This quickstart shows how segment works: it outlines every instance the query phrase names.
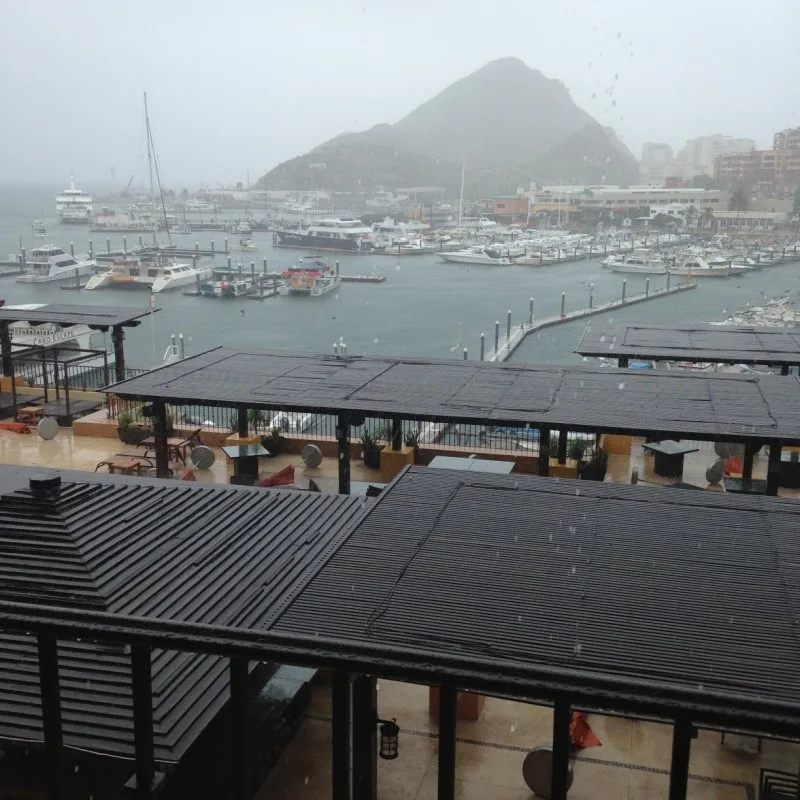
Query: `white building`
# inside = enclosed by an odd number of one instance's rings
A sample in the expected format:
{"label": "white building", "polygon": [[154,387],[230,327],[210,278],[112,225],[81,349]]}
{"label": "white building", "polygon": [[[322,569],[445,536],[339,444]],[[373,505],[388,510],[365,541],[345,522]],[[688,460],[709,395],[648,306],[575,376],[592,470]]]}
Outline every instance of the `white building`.
{"label": "white building", "polygon": [[703,174],[711,176],[714,174],[714,164],[717,157],[727,153],[747,153],[755,148],[755,143],[752,139],[736,138],[719,134],[700,137],[688,141],[678,153],[675,159],[672,174],[689,179]]}

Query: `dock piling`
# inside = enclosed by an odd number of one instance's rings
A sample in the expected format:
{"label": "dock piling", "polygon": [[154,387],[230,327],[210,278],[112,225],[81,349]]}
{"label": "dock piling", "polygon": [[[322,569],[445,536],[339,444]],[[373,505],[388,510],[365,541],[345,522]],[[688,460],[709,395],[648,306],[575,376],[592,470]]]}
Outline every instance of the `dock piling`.
{"label": "dock piling", "polygon": [[265,257],[263,260],[263,275],[266,276],[267,274],[267,260]]}
{"label": "dock piling", "polygon": [[228,238],[226,237],[224,241],[225,251],[226,255],[229,251]]}
{"label": "dock piling", "polygon": [[648,277],[646,280],[645,293],[645,297],[649,297],[650,284],[650,280]]}
{"label": "dock piling", "polygon": [[627,280],[623,279],[622,286],[622,296],[621,300],[623,304],[624,303],[626,299],[626,281]]}
{"label": "dock piling", "polygon": [[90,256],[92,259],[94,255],[93,250],[93,243],[91,237],[89,240],[89,250]]}
{"label": "dock piling", "polygon": [[499,336],[500,324],[498,319],[495,324],[495,357],[499,351]]}
{"label": "dock piling", "polygon": [[197,242],[195,242],[195,253],[198,254],[199,254],[199,243]]}
{"label": "dock piling", "polygon": [[565,292],[562,292],[561,299],[561,311],[560,313],[561,317],[565,317]]}
{"label": "dock piling", "polygon": [[512,313],[510,308],[507,313],[507,341],[510,342],[511,334],[511,317]]}
{"label": "dock piling", "polygon": [[23,246],[21,249],[22,263],[25,264],[26,262],[26,250]]}
{"label": "dock piling", "polygon": [[139,248],[140,250],[143,249],[143,238],[141,234],[139,234],[138,239]]}
{"label": "dock piling", "polygon": [[667,269],[666,280],[666,287],[668,291],[670,289],[671,277],[671,271]]}
{"label": "dock piling", "polygon": [[463,360],[468,360],[468,348],[465,346],[463,350]]}
{"label": "dock piling", "polygon": [[480,359],[481,361],[485,360],[485,333],[482,332],[480,336]]}
{"label": "dock piling", "polygon": [[531,324],[533,323],[534,313],[534,299],[535,298],[531,297],[529,303],[529,323]]}
{"label": "dock piling", "polygon": [[593,283],[590,283],[589,290],[589,309],[593,309]]}
{"label": "dock piling", "polygon": [[227,268],[229,272],[231,269],[231,257],[229,254],[227,257]]}
{"label": "dock piling", "polygon": [[111,247],[110,238],[107,237],[106,244],[107,242],[107,251],[109,255],[111,252]]}
{"label": "dock piling", "polygon": [[215,244],[214,239],[210,239],[210,249],[212,254],[212,258],[215,254]]}
{"label": "dock piling", "polygon": [[70,242],[70,253],[72,258],[74,258],[74,243],[72,242]]}

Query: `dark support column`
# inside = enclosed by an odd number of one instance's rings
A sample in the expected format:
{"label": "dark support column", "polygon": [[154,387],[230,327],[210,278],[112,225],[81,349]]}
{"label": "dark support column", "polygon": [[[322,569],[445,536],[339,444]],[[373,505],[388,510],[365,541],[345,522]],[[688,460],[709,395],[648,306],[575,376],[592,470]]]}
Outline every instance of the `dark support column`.
{"label": "dark support column", "polygon": [[41,353],[42,359],[42,376],[44,396],[45,403],[49,403],[48,396],[48,392],[49,384],[46,354],[46,350],[42,349]]}
{"label": "dark support column", "polygon": [[58,663],[57,641],[54,635],[41,633],[37,637],[39,664],[39,673],[42,709],[43,728],[47,772],[48,800],[61,800],[64,794],[63,741]]}
{"label": "dark support column", "polygon": [[350,786],[350,745],[351,741],[350,732],[350,677],[348,673],[343,671],[335,671],[332,678],[332,800],[350,800],[351,795]]}
{"label": "dark support column", "polygon": [[558,448],[557,455],[559,464],[565,464],[567,456],[567,437],[568,433],[566,429],[560,429],[559,432]]}
{"label": "dark support column", "polygon": [[621,368],[627,368],[629,365],[629,360],[627,356],[622,356],[618,357],[618,367]]}
{"label": "dark support column", "polygon": [[166,430],[166,407],[163,400],[154,400],[152,403],[153,415],[153,428],[156,470],[157,477],[161,478],[165,478],[169,477],[169,461]]}
{"label": "dark support column", "polygon": [[104,386],[108,386],[110,383],[110,375],[108,361],[108,354],[105,349],[103,352],[103,378]]}
{"label": "dark support column", "polygon": [[248,408],[239,407],[237,410],[237,433],[240,438],[245,438],[249,435],[248,416]]}
{"label": "dark support column", "polygon": [[111,334],[115,360],[116,381],[121,381],[125,379],[124,341],[125,335],[121,326],[113,326]]}
{"label": "dark support column", "polygon": [[57,354],[57,350],[53,352],[55,353],[55,357],[53,363],[53,381],[55,390],[56,400],[60,400],[60,375]]}
{"label": "dark support column", "polygon": [[751,442],[746,442],[745,445],[743,458],[742,475],[743,480],[751,480],[752,478],[753,461],[755,452],[757,450],[757,446]]}
{"label": "dark support column", "polygon": [[155,777],[153,730],[151,660],[151,652],[148,647],[134,646],[131,653],[133,709],[133,722],[134,726],[136,797],[146,798],[151,796]]}
{"label": "dark support column", "polygon": [[455,687],[451,685],[441,685],[439,693],[439,751],[438,774],[438,800],[453,800],[455,792],[456,741],[456,727],[457,723],[456,714],[457,693]]}
{"label": "dark support column", "polygon": [[349,495],[350,493],[350,421],[348,415],[340,412],[337,419],[336,434],[338,446],[338,463],[339,493]]}
{"label": "dark support column", "polygon": [[11,335],[8,322],[0,323],[0,358],[2,362],[2,370],[3,376],[9,376],[13,375],[12,347],[11,346]]}
{"label": "dark support column", "polygon": [[[69,367],[67,363],[63,364],[64,386],[64,391],[67,423],[71,427],[72,421],[70,410],[69,383]],[[57,350],[56,351],[56,360],[58,359]]]}
{"label": "dark support column", "polygon": [[540,429],[539,444],[539,458],[538,475],[546,477],[549,476],[550,439],[550,433],[549,429]]}
{"label": "dark support column", "polygon": [[770,496],[777,496],[781,462],[781,452],[782,444],[780,440],[774,440],[769,443],[769,455],[767,477],[766,494]]}
{"label": "dark support column", "polygon": [[692,732],[692,726],[689,719],[679,719],[674,722],[669,792],[668,800],[686,800]]}
{"label": "dark support column", "polygon": [[395,416],[392,420],[391,438],[392,436],[392,450],[401,450],[403,442],[402,423],[402,419]]}
{"label": "dark support column", "polygon": [[569,758],[571,750],[569,734],[569,730],[571,719],[571,708],[568,702],[559,701],[555,703],[554,709],[553,726],[551,790],[550,794],[551,800],[567,800]]}
{"label": "dark support column", "polygon": [[230,709],[232,760],[232,799],[237,800],[252,800],[250,740],[248,728],[248,715],[249,697],[248,692],[249,674],[247,659],[231,658],[229,672],[230,682]]}
{"label": "dark support column", "polygon": [[781,366],[781,373],[779,373],[783,376],[788,376],[789,374],[789,364],[785,364]]}
{"label": "dark support column", "polygon": [[377,800],[377,695],[375,678],[367,675],[359,675],[354,679],[352,688],[353,718],[352,734],[353,738],[353,800]]}

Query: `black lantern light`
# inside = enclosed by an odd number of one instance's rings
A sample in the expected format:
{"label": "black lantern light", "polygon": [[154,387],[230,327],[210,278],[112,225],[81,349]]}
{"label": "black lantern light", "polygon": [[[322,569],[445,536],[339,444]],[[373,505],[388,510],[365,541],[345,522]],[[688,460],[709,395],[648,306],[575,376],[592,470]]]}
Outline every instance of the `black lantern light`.
{"label": "black lantern light", "polygon": [[382,759],[391,760],[398,758],[398,738],[400,729],[396,722],[396,718],[389,720],[377,720],[380,725],[380,745],[379,754]]}

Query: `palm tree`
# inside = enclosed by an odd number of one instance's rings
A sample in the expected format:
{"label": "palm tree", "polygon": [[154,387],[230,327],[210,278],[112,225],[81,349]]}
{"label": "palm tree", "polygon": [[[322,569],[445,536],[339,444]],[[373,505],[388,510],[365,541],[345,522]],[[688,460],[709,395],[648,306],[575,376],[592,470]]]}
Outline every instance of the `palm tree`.
{"label": "palm tree", "polygon": [[687,228],[693,227],[694,223],[697,219],[698,213],[696,206],[691,203],[687,208],[685,214],[685,223]]}
{"label": "palm tree", "polygon": [[707,226],[703,223],[708,223],[708,226],[712,228],[712,232],[716,232],[716,219],[714,215],[713,211],[710,207],[706,207],[703,211],[701,216],[700,221],[703,227]]}
{"label": "palm tree", "polygon": [[730,211],[743,212],[747,211],[749,207],[749,198],[748,194],[742,187],[735,189],[730,198],[728,206]]}

